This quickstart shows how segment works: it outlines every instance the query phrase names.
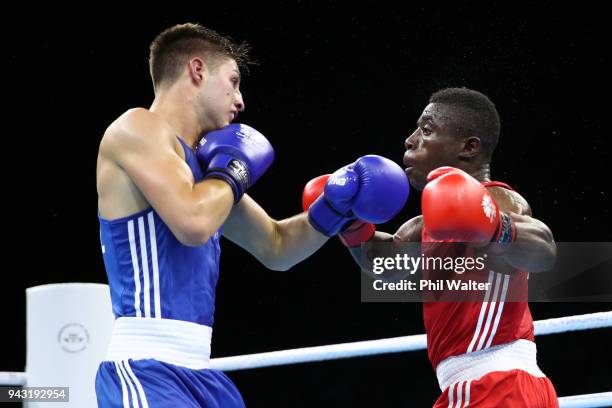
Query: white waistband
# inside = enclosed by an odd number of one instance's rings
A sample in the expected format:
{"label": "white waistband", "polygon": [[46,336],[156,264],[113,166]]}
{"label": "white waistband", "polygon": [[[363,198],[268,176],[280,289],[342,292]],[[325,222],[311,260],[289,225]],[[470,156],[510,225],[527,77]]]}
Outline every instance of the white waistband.
{"label": "white waistband", "polygon": [[210,368],[210,359],[212,328],[210,327],[190,322],[168,319],[150,318],[120,317],[115,322],[106,358],[109,361],[117,361],[131,359],[153,359],[193,369]]}
{"label": "white waistband", "polygon": [[515,369],[523,370],[536,377],[545,377],[544,373],[540,370],[537,364],[536,354],[537,352],[535,343],[524,339],[520,339],[513,342],[495,346],[490,348],[457,356],[450,357],[444,360],[437,366],[436,373],[441,390],[443,391],[452,384],[460,381],[475,380],[491,372],[498,371],[507,371]]}

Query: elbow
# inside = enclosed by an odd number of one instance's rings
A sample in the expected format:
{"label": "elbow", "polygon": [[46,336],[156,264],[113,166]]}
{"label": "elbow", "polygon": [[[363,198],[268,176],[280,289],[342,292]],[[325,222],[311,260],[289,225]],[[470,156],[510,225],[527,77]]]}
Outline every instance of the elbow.
{"label": "elbow", "polygon": [[276,265],[265,265],[267,269],[274,271],[283,272],[288,271],[290,268],[290,266]]}
{"label": "elbow", "polygon": [[293,265],[277,264],[270,264],[265,266],[267,267],[267,268],[274,271],[284,272],[289,270]]}
{"label": "elbow", "polygon": [[557,256],[557,249],[553,234],[551,230],[546,227],[543,232],[544,233],[543,240],[543,262],[543,271],[547,271],[553,269],[555,265]]}
{"label": "elbow", "polygon": [[288,261],[282,248],[282,235],[279,223],[277,221],[273,221],[273,226],[271,232],[270,239],[268,240],[266,245],[260,247],[256,257],[266,268],[270,270],[283,272],[288,270],[295,264]]}
{"label": "elbow", "polygon": [[556,245],[553,240],[553,242],[546,242],[546,249],[543,251],[544,253],[542,261],[542,271],[548,271],[553,269],[555,265],[556,261],[557,251]]}
{"label": "elbow", "polygon": [[283,261],[278,257],[267,255],[269,256],[263,256],[259,258],[260,261],[267,269],[275,271],[284,272],[288,270],[294,265]]}
{"label": "elbow", "polygon": [[182,244],[186,246],[195,247],[200,246],[204,244],[213,236],[215,232],[209,230],[209,228],[196,227],[194,224],[190,224],[177,229],[174,233],[178,241]]}
{"label": "elbow", "polygon": [[200,246],[204,244],[210,239],[211,235],[207,234],[176,234],[176,237],[181,244],[191,247],[195,247]]}
{"label": "elbow", "polygon": [[555,267],[557,255],[557,248],[552,231],[544,224],[538,221],[539,227],[534,232],[532,229],[532,238],[521,245],[523,252],[526,256],[528,266],[527,270],[534,273],[550,271]]}
{"label": "elbow", "polygon": [[284,272],[289,270],[293,266],[298,262],[293,262],[285,256],[280,247],[280,245],[271,245],[265,248],[265,252],[262,253],[257,257],[260,261],[267,269],[275,271]]}
{"label": "elbow", "polygon": [[540,245],[539,245],[535,255],[532,259],[532,261],[527,269],[530,272],[536,273],[550,271],[555,267],[557,254],[557,250],[556,245],[553,240],[553,242],[544,242]]}

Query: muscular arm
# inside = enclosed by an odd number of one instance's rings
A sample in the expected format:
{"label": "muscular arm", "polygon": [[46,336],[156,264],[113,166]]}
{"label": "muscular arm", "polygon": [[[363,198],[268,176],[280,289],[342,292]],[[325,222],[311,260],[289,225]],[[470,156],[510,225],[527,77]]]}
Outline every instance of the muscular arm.
{"label": "muscular arm", "polygon": [[273,270],[284,271],[308,257],[323,245],[329,238],[313,229],[308,221],[306,212],[280,221],[272,219],[249,195],[244,195],[241,201],[234,207],[223,228],[223,235],[252,254],[268,268]]}
{"label": "muscular arm", "polygon": [[[175,149],[176,137],[173,131],[155,114],[144,109],[130,110],[108,128],[101,143],[98,170],[98,188],[101,213],[114,214],[121,201],[142,197],[154,208],[180,242],[186,245],[199,245],[207,241],[218,229],[230,212],[233,202],[233,196],[230,186],[219,180],[206,180],[195,184],[190,169]],[[118,190],[113,182],[117,175],[125,174],[138,191],[128,193],[124,190]],[[114,166],[122,171],[113,173],[111,170]]]}
{"label": "muscular arm", "polygon": [[542,222],[532,217],[531,209],[524,199],[514,192],[497,187],[490,187],[489,191],[498,204],[500,210],[508,214],[515,223],[517,236],[515,241],[507,252],[498,257],[492,257],[491,262],[496,262],[495,258],[501,258],[514,268],[531,272],[540,272],[552,269],[556,256],[556,247],[551,230]]}
{"label": "muscular arm", "polygon": [[[377,231],[369,242],[394,243],[421,242],[422,216],[418,216],[411,219],[402,225],[394,235],[384,232]],[[362,247],[356,247],[348,249],[357,264],[364,270],[369,270],[372,258],[378,255],[373,253],[363,253]],[[419,256],[419,253],[415,251],[415,253],[409,256]],[[403,251],[408,248],[402,248]]]}

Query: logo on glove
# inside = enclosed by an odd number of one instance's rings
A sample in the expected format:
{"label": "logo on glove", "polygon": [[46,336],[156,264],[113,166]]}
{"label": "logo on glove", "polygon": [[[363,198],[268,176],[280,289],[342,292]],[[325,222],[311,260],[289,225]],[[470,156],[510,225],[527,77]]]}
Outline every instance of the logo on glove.
{"label": "logo on glove", "polygon": [[491,199],[488,195],[483,195],[483,199],[481,204],[485,215],[489,219],[490,223],[493,223],[495,218],[496,213],[496,209],[495,205]]}
{"label": "logo on glove", "polygon": [[258,144],[261,137],[262,137],[260,133],[254,129],[245,125],[240,124],[240,130],[236,132],[237,137],[246,145],[254,145]]}
{"label": "logo on glove", "polygon": [[333,185],[343,186],[345,185],[347,181],[346,178],[342,177],[336,178],[338,177],[330,177],[328,181],[328,184]]}
{"label": "logo on glove", "polygon": [[228,168],[234,173],[240,181],[244,188],[244,189],[248,188],[249,184],[249,175],[248,170],[246,166],[243,162],[234,159],[228,164]]}

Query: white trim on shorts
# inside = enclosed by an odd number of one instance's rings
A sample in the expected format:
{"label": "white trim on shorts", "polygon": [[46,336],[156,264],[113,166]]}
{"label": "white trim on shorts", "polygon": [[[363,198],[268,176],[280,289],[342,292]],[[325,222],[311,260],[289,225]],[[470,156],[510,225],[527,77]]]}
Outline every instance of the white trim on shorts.
{"label": "white trim on shorts", "polygon": [[113,361],[117,362],[130,359],[136,360],[145,359],[153,359],[193,369],[199,369],[210,368],[210,358],[212,331],[211,327],[190,322],[170,319],[148,318],[120,317],[115,322],[107,354],[106,361]]}
{"label": "white trim on shorts", "polygon": [[442,361],[436,368],[436,373],[441,390],[444,391],[451,385],[458,382],[476,380],[491,372],[506,371],[517,369],[524,371],[536,377],[545,377],[545,374],[538,368],[536,356],[537,352],[535,343],[524,339],[520,339],[515,341],[474,352],[450,357]]}

